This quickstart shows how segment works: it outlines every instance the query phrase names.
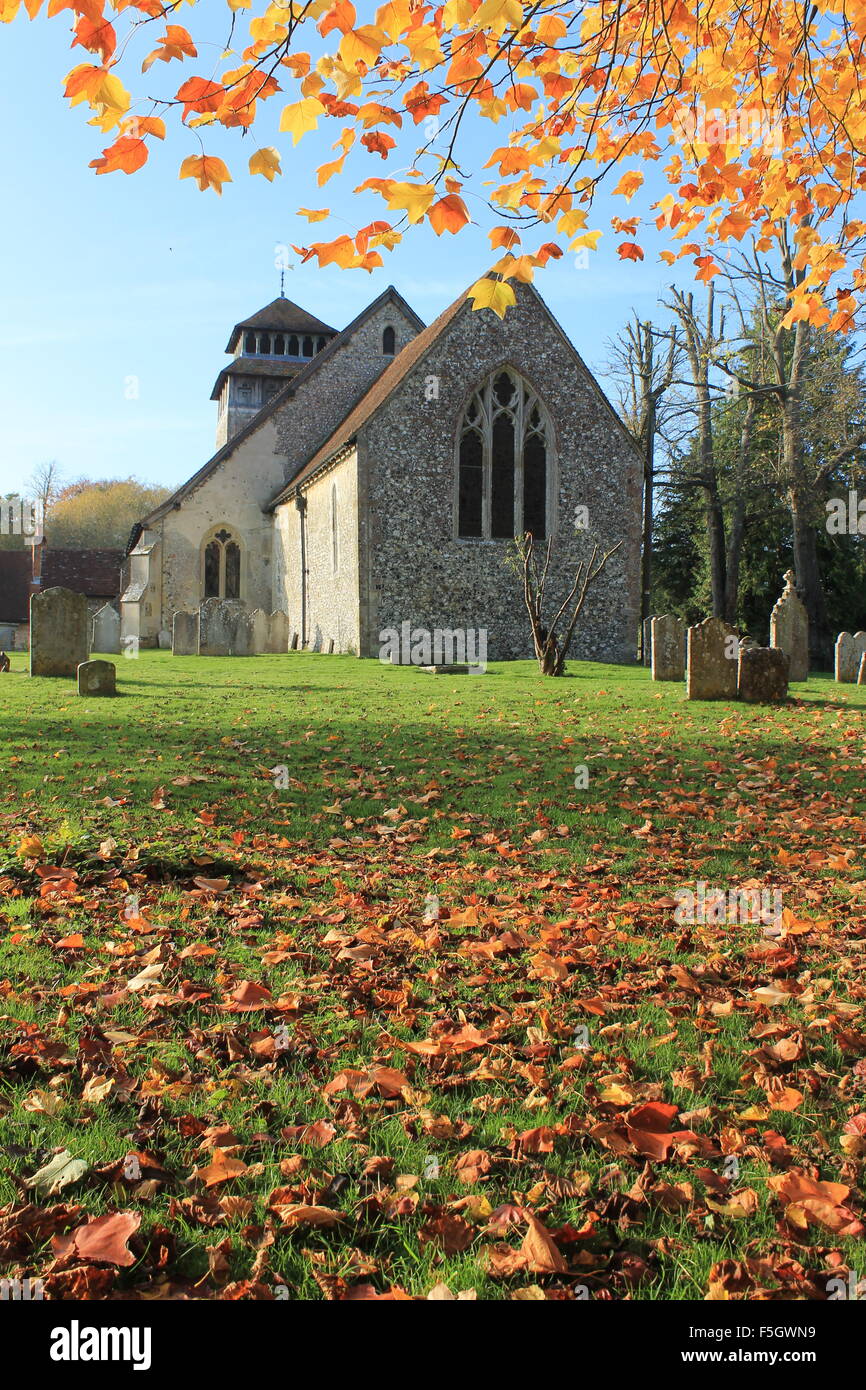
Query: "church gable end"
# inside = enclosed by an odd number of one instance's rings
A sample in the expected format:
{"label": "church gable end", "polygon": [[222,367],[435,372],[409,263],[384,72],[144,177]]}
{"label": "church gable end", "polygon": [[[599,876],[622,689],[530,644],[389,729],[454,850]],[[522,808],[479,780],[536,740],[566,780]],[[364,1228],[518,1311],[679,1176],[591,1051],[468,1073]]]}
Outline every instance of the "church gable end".
{"label": "church gable end", "polygon": [[[501,321],[488,310],[474,312],[467,302],[449,316],[402,381],[356,429],[359,464],[360,524],[368,542],[361,570],[361,648],[365,655],[378,655],[381,632],[409,623],[426,629],[487,629],[489,657],[499,660],[533,655],[518,579],[504,562],[515,529],[529,527],[538,536],[554,534],[554,558],[548,585],[551,603],[565,596],[577,564],[596,540],[603,549],[625,540],[591,596],[579,632],[576,655],[611,660],[632,660],[637,626],[642,465],[632,440],[537,292],[517,286],[517,303]],[[588,509],[588,530],[574,530],[582,507]]]}

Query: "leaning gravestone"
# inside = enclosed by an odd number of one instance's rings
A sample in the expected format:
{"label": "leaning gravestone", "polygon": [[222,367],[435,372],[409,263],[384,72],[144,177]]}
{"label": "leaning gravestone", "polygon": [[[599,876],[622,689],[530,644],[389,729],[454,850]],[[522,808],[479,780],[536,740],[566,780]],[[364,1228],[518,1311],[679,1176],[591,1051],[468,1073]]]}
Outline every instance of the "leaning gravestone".
{"label": "leaning gravestone", "polygon": [[92,621],[91,638],[91,650],[106,653],[120,653],[120,634],[121,620],[118,612],[111,604],[107,604],[97,612]]}
{"label": "leaning gravestone", "polygon": [[267,647],[268,623],[268,616],[262,609],[253,609],[250,615],[253,635],[253,650],[255,654],[261,654],[265,652]]}
{"label": "leaning gravestone", "polygon": [[198,655],[198,633],[199,621],[197,612],[179,611],[174,613],[172,623],[172,654],[178,656]]}
{"label": "leaning gravestone", "polygon": [[856,682],[858,673],[857,645],[851,633],[844,631],[838,635],[835,647],[835,679],[837,683],[851,683]]}
{"label": "leaning gravestone", "polygon": [[78,695],[83,696],[112,696],[116,694],[116,668],[113,663],[100,660],[92,660],[79,664],[77,669],[78,687]]}
{"label": "leaning gravestone", "polygon": [[789,661],[788,655],[779,648],[763,648],[758,646],[741,644],[739,652],[738,693],[740,700],[749,703],[774,703],[787,700]]}
{"label": "leaning gravestone", "polygon": [[790,659],[790,669],[789,680],[794,681],[806,681],[809,673],[809,633],[807,612],[796,592],[794,571],[788,570],[785,575],[785,589],[772,610],[770,628],[770,648],[779,648],[786,652]]}
{"label": "leaning gravestone", "polygon": [[282,654],[287,653],[289,642],[289,619],[285,612],[278,610],[269,615],[267,637],[265,650],[269,653],[277,653]]}
{"label": "leaning gravestone", "polygon": [[652,638],[652,617],[648,617],[643,620],[642,629],[642,664],[647,667],[651,666]]}
{"label": "leaning gravestone", "polygon": [[685,626],[681,620],[669,614],[651,619],[651,657],[653,681],[680,681],[684,678],[685,662],[684,648],[685,644]]}
{"label": "leaning gravestone", "polygon": [[687,698],[691,700],[707,700],[726,699],[733,700],[737,699],[739,645],[735,629],[719,618],[710,618],[688,629],[687,638]]}
{"label": "leaning gravestone", "polygon": [[254,656],[252,615],[243,602],[238,600],[223,600],[214,598],[203,601],[199,610],[199,654],[203,656]]}
{"label": "leaning gravestone", "polygon": [[86,596],[61,587],[54,587],[32,596],[30,602],[30,676],[61,676],[74,677],[80,664],[87,661],[89,655],[88,636],[88,606]]}

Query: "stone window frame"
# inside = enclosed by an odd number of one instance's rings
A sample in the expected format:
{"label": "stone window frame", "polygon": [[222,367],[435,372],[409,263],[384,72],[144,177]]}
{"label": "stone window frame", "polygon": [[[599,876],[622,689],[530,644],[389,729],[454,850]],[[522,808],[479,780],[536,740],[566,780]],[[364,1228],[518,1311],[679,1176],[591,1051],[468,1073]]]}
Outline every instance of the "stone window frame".
{"label": "stone window frame", "polygon": [[386,324],[382,333],[382,351],[383,355],[391,357],[396,356],[396,332],[394,326],[390,324]]}
{"label": "stone window frame", "polygon": [[[200,574],[199,589],[202,602],[205,598],[206,576],[206,555],[208,548],[213,541],[220,542],[219,594],[210,596],[225,600],[226,576],[226,548],[230,541],[237,546],[239,553],[238,578],[238,594],[234,597],[241,601],[245,601],[245,546],[242,538],[236,528],[225,522],[221,522],[212,526],[203,536],[200,546]],[[228,538],[224,542],[219,533],[226,533]]]}
{"label": "stone window frame", "polygon": [[[525,440],[525,421],[536,404],[542,419],[546,451],[546,515],[545,540],[556,536],[558,528],[558,453],[554,423],[543,397],[527,375],[507,360],[496,365],[471,387],[464,398],[459,411],[453,449],[452,490],[452,538],[462,544],[508,544],[508,538],[490,536],[491,521],[492,469],[491,465],[493,413],[489,407],[495,379],[505,371],[515,380],[521,392],[517,412],[507,412],[516,416],[520,425],[519,438]],[[482,397],[483,420],[482,536],[464,536],[460,534],[460,449],[467,413],[476,397]],[[515,491],[514,502],[515,533],[520,535],[523,518],[523,464],[521,443],[519,454],[515,459],[514,480]]]}

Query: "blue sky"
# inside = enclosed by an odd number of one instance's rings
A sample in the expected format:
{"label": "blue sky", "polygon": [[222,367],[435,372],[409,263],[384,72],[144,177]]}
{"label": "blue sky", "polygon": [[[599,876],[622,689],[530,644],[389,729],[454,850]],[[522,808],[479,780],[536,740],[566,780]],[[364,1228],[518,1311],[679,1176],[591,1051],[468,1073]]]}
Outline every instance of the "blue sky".
{"label": "blue sky", "polygon": [[[209,399],[231,327],[279,294],[276,247],[336,237],[386,213],[381,198],[351,193],[363,177],[392,172],[382,159],[360,150],[348,179],[317,188],[314,169],[327,158],[340,129],[336,121],[294,148],[275,126],[288,93],[272,98],[250,137],[218,130],[203,132],[206,152],[224,157],[235,178],[219,197],[177,177],[182,157],[200,152],[197,135],[170,126],[166,143],[153,142],[150,161],[138,174],[97,176],[87,166],[111,140],[87,124],[87,107],[70,108],[61,93],[65,74],[89,55],[69,48],[69,22],[62,17],[0,26],[0,118],[5,135],[0,160],[6,214],[0,223],[0,322],[0,493],[23,490],[34,466],[56,458],[67,479],[133,476],[176,487],[213,453],[217,405]],[[486,230],[497,221],[477,197],[468,202],[479,223],[453,238],[414,228],[375,274],[296,264],[286,275],[286,295],[339,329],[391,282],[427,322],[492,263]],[[607,342],[634,309],[650,314],[672,274],[656,257],[654,232],[639,235],[648,255],[643,265],[619,261],[608,223],[612,212],[628,217],[637,207],[606,196],[598,199],[587,224],[607,231],[585,270],[566,257],[539,275],[538,287],[588,363],[603,373]],[[165,91],[189,75],[209,75],[227,31],[223,0],[207,0],[179,16],[199,36],[203,19],[210,18],[214,55],[180,65],[156,64],[138,90]],[[285,173],[272,184],[246,173],[248,156],[263,144],[279,145]],[[298,206],[332,208],[331,220],[311,226],[294,212]],[[506,143],[507,130],[482,123],[485,142]],[[163,31],[152,26],[142,56]],[[422,142],[414,131],[407,136],[412,150]]]}

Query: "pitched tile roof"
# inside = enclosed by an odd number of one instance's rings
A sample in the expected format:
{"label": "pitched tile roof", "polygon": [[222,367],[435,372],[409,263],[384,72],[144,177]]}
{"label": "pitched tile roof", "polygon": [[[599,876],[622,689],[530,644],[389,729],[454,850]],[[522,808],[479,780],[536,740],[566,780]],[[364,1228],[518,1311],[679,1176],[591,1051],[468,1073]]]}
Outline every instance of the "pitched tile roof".
{"label": "pitched tile roof", "polygon": [[41,589],[64,587],[91,597],[115,598],[120,588],[120,572],[124,552],[118,549],[53,549],[47,546],[43,550]]}
{"label": "pitched tile roof", "polygon": [[29,621],[29,606],[30,580],[32,571],[31,552],[29,547],[23,550],[0,550],[0,622],[17,623]]}
{"label": "pitched tile roof", "polygon": [[334,335],[336,330],[285,297],[279,297],[247,319],[235,325],[231,334],[226,351],[234,352],[239,337],[245,329],[257,329],[297,333]]}

